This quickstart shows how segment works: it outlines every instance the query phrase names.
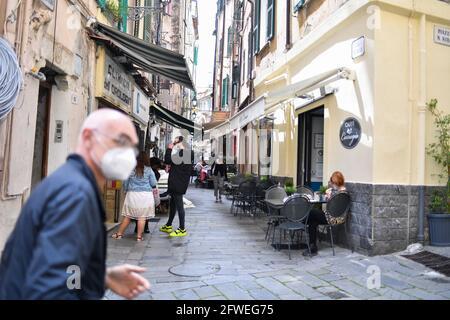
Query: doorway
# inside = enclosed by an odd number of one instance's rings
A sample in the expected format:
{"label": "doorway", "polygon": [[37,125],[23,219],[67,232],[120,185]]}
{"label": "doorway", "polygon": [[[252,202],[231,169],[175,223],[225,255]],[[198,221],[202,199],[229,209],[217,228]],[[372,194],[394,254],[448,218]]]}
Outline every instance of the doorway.
{"label": "doorway", "polygon": [[47,176],[48,151],[49,143],[49,128],[51,101],[51,85],[45,82],[41,82],[39,87],[37,111],[36,122],[35,137],[33,159],[32,177],[31,186],[32,191],[41,180]]}
{"label": "doorway", "polygon": [[300,114],[298,118],[298,142],[297,185],[305,185],[311,187],[314,191],[318,191],[323,182],[323,159],[324,151],[323,147],[324,133],[324,106],[321,106],[310,111]]}

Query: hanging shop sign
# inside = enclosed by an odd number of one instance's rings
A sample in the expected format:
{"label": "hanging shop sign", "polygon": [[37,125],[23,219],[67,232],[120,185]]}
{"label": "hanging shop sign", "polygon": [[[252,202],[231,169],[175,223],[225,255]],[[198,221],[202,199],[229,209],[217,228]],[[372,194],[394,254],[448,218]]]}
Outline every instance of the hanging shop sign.
{"label": "hanging shop sign", "polygon": [[149,106],[150,102],[148,98],[144,93],[144,92],[137,87],[134,87],[133,102],[133,116],[140,122],[146,126],[147,126],[149,119]]}
{"label": "hanging shop sign", "polygon": [[342,124],[340,128],[340,138],[341,144],[345,147],[343,148],[351,149],[355,147],[359,142],[361,138],[361,126],[357,119],[353,118],[347,118]]}
{"label": "hanging shop sign", "polygon": [[434,30],[434,39],[435,43],[438,43],[443,45],[450,46],[450,28],[447,28],[440,26],[435,25]]}
{"label": "hanging shop sign", "polygon": [[132,101],[132,84],[130,79],[121,66],[114,62],[112,58],[105,54],[105,67],[104,71],[103,92],[103,96],[108,100],[117,106],[121,107],[127,111],[131,111]]}

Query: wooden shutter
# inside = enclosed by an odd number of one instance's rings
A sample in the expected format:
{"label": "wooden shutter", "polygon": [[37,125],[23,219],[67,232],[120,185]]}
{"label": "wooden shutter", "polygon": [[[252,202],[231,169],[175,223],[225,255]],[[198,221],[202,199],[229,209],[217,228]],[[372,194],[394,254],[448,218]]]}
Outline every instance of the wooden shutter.
{"label": "wooden shutter", "polygon": [[229,77],[227,74],[227,77],[223,79],[222,88],[222,107],[228,105],[228,89]]}
{"label": "wooden shutter", "polygon": [[254,15],[254,19],[253,38],[253,54],[255,54],[259,52],[260,46],[259,48],[260,40],[260,29],[259,31],[260,23],[260,9],[261,0],[256,0],[254,10],[255,10]]}
{"label": "wooden shutter", "polygon": [[266,40],[269,41],[273,38],[274,34],[275,22],[275,0],[268,0],[267,15],[267,25],[266,36]]}

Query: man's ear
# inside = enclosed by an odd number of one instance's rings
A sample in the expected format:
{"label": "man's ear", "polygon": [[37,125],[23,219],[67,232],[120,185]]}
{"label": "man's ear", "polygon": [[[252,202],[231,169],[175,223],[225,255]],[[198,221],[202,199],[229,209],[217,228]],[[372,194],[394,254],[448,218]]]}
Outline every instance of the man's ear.
{"label": "man's ear", "polygon": [[82,142],[86,149],[91,149],[93,144],[92,139],[93,141],[93,133],[91,129],[85,128],[82,132],[81,134],[82,138]]}

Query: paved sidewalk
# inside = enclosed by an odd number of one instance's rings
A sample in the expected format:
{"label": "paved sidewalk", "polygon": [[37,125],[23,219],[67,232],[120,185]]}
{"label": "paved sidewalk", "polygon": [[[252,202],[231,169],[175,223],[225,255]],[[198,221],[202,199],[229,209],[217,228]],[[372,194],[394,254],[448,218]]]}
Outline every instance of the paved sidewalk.
{"label": "paved sidewalk", "polygon": [[[151,234],[147,234],[144,242],[135,242],[134,225],[130,226],[124,238],[120,240],[109,239],[108,252],[108,266],[127,262],[148,268],[144,276],[150,280],[152,288],[138,299],[180,299],[184,300],[217,299],[269,300],[284,299],[304,300],[309,299],[450,299],[450,279],[397,254],[373,257],[369,257],[338,247],[334,257],[328,243],[322,243],[318,256],[305,258],[298,249],[292,251],[292,260],[289,260],[287,250],[276,251],[264,241],[265,231],[265,222],[262,218],[236,217],[229,213],[230,202],[226,200],[221,204],[215,204],[212,190],[189,188],[186,197],[194,203],[195,208],[186,209],[187,237],[171,239],[167,234],[159,232],[158,228],[166,222],[167,217],[161,217],[161,221],[149,223]],[[377,270],[381,271],[380,289],[376,289],[376,277],[371,274]],[[450,255],[449,248],[441,249],[426,248],[439,254]],[[122,299],[108,290],[104,299]],[[174,228],[178,227],[178,217],[174,222]]]}

